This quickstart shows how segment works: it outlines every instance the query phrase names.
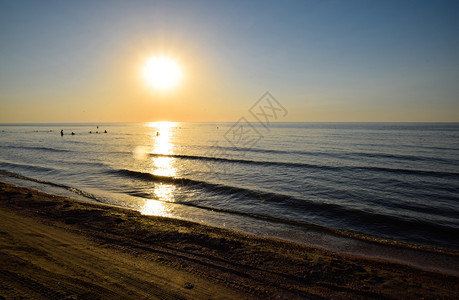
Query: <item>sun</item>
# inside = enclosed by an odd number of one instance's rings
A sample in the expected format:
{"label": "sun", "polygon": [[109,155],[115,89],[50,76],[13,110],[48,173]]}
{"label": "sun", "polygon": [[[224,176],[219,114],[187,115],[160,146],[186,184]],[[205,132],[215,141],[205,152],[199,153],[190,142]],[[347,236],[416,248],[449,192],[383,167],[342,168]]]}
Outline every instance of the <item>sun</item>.
{"label": "sun", "polygon": [[179,64],[173,59],[169,57],[163,56],[153,56],[148,58],[144,66],[143,71],[143,76],[147,83],[153,88],[164,91],[173,89],[179,84],[183,76],[182,70]]}

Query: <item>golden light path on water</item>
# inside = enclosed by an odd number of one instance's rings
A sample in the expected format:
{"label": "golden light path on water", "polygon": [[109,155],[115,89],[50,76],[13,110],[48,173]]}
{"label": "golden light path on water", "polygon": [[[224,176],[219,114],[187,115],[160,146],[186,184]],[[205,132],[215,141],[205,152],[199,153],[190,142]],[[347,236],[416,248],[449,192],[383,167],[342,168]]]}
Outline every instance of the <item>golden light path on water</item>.
{"label": "golden light path on water", "polygon": [[[170,216],[170,215],[167,203],[174,202],[174,195],[175,185],[171,184],[155,183],[150,192],[155,195],[158,200],[145,199],[145,204],[141,211],[142,213],[147,215]],[[157,154],[173,154],[173,146],[170,142],[170,138],[173,134],[171,128],[175,126],[175,122],[153,122],[146,125],[152,129],[151,136],[154,142],[153,150],[152,153]],[[172,177],[176,175],[176,170],[172,164],[173,158],[171,157],[152,157],[152,167],[147,171],[154,175]]]}

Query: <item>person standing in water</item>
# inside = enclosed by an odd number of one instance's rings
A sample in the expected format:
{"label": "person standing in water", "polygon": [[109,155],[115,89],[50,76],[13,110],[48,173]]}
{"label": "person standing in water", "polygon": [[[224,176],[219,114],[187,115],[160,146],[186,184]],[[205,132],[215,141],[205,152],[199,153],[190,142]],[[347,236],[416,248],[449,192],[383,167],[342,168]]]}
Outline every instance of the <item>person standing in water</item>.
{"label": "person standing in water", "polygon": [[60,133],[62,137],[64,135],[63,130],[62,128]]}

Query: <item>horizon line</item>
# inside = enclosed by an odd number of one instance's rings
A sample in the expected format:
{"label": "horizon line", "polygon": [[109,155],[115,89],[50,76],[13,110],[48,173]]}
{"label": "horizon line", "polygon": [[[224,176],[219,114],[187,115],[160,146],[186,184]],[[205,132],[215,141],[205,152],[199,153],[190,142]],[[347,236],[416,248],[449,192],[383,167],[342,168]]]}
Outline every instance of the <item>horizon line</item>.
{"label": "horizon line", "polygon": [[[4,122],[0,122],[0,126],[5,125],[23,125],[46,124],[103,124],[124,124],[129,123],[133,124],[150,123],[162,122],[181,123],[236,123],[239,121],[234,121],[109,121],[97,122],[93,121],[83,122]],[[276,123],[280,124],[285,123],[375,123],[373,124],[382,123],[459,123],[459,121],[292,121],[284,122],[274,121],[268,123]],[[248,122],[251,123],[261,123],[257,121]]]}

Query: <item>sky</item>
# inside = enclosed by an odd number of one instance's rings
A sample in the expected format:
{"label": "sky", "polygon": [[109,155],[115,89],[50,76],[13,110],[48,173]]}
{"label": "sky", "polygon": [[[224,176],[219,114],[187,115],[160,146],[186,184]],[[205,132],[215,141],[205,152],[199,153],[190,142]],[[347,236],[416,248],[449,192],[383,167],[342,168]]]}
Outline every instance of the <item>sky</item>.
{"label": "sky", "polygon": [[[157,121],[230,122],[249,115],[249,110],[267,91],[289,112],[276,120],[286,122],[459,122],[459,1],[359,1],[355,0],[339,1],[152,1],[0,1],[0,123],[67,122],[149,122]],[[158,55],[169,56],[181,66],[183,73],[182,81],[170,91],[153,90],[142,77],[142,70],[149,57]]]}

